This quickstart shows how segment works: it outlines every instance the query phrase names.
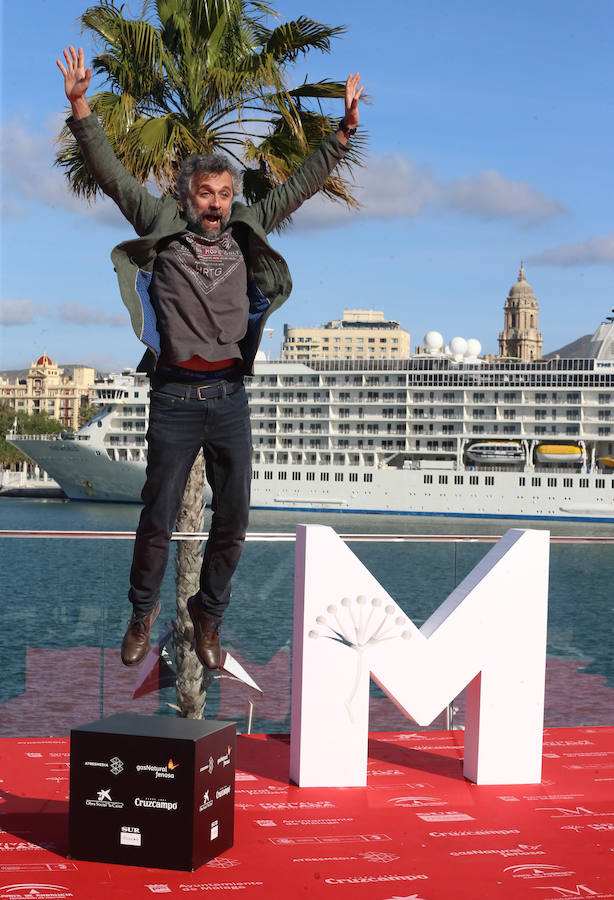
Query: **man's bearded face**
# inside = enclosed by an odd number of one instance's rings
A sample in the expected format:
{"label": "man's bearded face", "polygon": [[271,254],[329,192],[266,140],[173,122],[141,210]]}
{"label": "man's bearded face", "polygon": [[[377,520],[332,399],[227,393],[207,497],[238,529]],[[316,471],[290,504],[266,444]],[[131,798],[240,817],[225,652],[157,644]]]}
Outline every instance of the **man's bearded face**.
{"label": "man's bearded face", "polygon": [[206,238],[215,239],[220,235],[228,223],[233,197],[233,188],[232,179],[229,172],[223,172],[219,174],[210,173],[196,174],[192,180],[186,212],[190,224],[199,224]]}

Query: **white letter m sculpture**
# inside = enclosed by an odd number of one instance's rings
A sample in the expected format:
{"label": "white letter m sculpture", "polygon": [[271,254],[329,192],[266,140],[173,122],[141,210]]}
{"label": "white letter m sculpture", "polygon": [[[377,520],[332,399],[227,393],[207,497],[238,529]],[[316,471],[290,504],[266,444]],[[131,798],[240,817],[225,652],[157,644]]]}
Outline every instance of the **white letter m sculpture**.
{"label": "white letter m sculpture", "polygon": [[417,628],[331,528],[320,526],[297,527],[290,776],[300,786],[362,786],[366,784],[370,676],[407,716],[426,726],[467,686],[464,757],[464,775],[478,784],[515,784],[540,782],[541,775],[546,649],[549,537],[548,531],[512,529],[505,535],[421,627]]}

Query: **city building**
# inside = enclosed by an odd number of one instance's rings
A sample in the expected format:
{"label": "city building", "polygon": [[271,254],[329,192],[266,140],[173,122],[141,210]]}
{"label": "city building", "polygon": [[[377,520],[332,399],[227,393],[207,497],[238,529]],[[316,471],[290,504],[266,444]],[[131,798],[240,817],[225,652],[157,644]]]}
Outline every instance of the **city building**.
{"label": "city building", "polygon": [[400,327],[398,322],[385,319],[383,310],[353,310],[345,309],[342,319],[333,320],[319,327],[304,328],[284,325],[284,339],[281,350],[282,360],[295,361],[313,359],[402,359],[410,356],[410,333]]}
{"label": "city building", "polygon": [[31,363],[28,372],[13,378],[0,376],[0,400],[19,412],[30,414],[46,412],[50,417],[56,419],[68,428],[79,429],[79,411],[82,404],[87,404],[94,394],[93,387],[95,376],[95,368],[77,365],[63,369],[58,367],[45,352],[36,361]]}
{"label": "city building", "polygon": [[539,306],[532,288],[526,281],[524,268],[521,264],[517,280],[510,290],[504,306],[505,317],[503,330],[498,336],[500,357],[516,359],[522,361],[530,361],[542,359],[542,334],[538,330],[538,318]]}

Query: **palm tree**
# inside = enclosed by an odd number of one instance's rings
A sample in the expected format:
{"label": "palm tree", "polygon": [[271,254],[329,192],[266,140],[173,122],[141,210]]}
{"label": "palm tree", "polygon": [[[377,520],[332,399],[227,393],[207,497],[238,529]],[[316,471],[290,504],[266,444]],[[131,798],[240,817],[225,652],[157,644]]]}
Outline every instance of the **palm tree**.
{"label": "palm tree", "polygon": [[[142,183],[153,181],[162,194],[173,194],[176,176],[185,157],[197,152],[226,151],[244,170],[244,197],[253,203],[293,173],[331,128],[332,121],[321,108],[322,101],[344,96],[344,83],[327,79],[290,88],[287,83],[289,69],[298,58],[312,50],[329,52],[331,39],[344,33],[344,26],[326,26],[305,17],[270,28],[267,23],[276,13],[265,0],[145,0],[141,18],[130,20],[113,0],[103,0],[81,15],[82,30],[91,33],[102,48],[92,61],[93,71],[103,79],[106,89],[89,96],[90,107],[98,116],[118,159]],[[175,653],[178,667],[177,696],[180,715],[202,717],[205,697],[203,674],[191,648],[192,624],[186,609],[187,598],[197,590],[201,558],[200,544],[180,541],[175,559],[177,590],[177,617],[174,623]],[[100,190],[89,174],[79,147],[67,127],[60,136],[57,163],[63,170],[74,193],[92,200]],[[204,467],[201,453],[193,469],[186,490],[177,530],[198,533],[204,529],[203,503]],[[322,188],[324,195],[357,206],[344,177],[333,173]],[[345,158],[346,175],[360,158],[360,137]]]}
{"label": "palm tree", "polygon": [[[118,158],[142,184],[151,179],[163,194],[172,193],[180,164],[189,154],[223,150],[244,168],[244,196],[249,203],[261,198],[272,186],[285,180],[298,167],[331,128],[333,122],[321,109],[321,101],[344,96],[344,82],[325,80],[289,88],[286,83],[289,66],[311,50],[330,51],[330,39],[344,33],[345,26],[325,26],[305,17],[270,28],[265,23],[276,12],[263,0],[145,0],[142,18],[128,20],[112,0],[104,0],[81,15],[82,27],[103,44],[102,52],[92,60],[93,71],[104,79],[109,88],[90,96],[89,104],[96,113]],[[67,127],[62,131],[57,159],[75,193],[91,200],[101,191],[88,173],[78,145]],[[324,195],[357,205],[344,178],[333,174],[323,188]],[[360,137],[343,161],[346,168],[359,160]]]}

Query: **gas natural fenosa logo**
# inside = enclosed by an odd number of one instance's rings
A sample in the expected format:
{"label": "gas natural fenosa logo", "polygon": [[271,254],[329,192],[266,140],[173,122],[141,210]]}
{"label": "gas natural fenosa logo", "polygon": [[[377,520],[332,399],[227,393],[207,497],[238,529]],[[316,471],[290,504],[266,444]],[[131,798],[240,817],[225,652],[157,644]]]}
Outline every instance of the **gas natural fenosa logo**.
{"label": "gas natural fenosa logo", "polygon": [[139,774],[152,774],[155,779],[175,779],[175,770],[179,768],[180,764],[173,761],[172,756],[165,765],[145,764],[136,764],[136,772]]}
{"label": "gas natural fenosa logo", "polygon": [[232,748],[230,745],[228,745],[225,754],[221,756],[217,759],[217,765],[221,765],[225,767],[231,764]]}

